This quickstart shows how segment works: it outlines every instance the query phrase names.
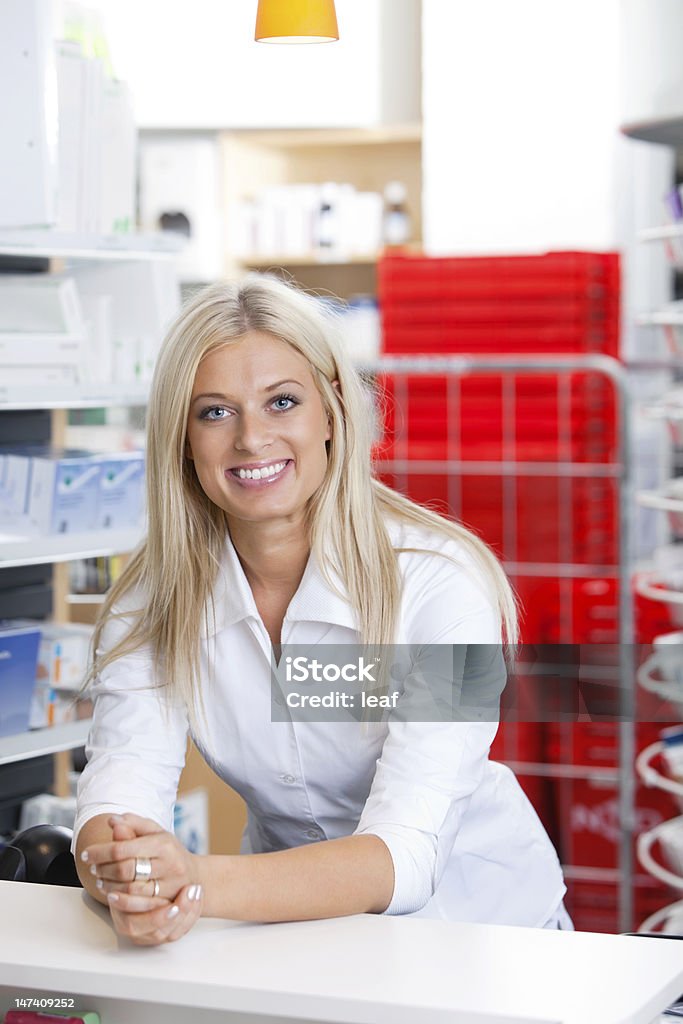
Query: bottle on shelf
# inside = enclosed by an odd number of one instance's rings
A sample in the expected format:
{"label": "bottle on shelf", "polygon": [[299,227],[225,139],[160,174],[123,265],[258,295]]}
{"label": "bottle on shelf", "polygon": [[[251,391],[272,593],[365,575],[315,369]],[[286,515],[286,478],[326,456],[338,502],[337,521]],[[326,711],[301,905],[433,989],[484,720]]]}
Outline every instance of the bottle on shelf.
{"label": "bottle on shelf", "polygon": [[386,247],[397,247],[405,245],[410,239],[411,233],[411,219],[406,205],[407,193],[406,187],[401,181],[391,181],[385,186],[384,193],[383,240]]}

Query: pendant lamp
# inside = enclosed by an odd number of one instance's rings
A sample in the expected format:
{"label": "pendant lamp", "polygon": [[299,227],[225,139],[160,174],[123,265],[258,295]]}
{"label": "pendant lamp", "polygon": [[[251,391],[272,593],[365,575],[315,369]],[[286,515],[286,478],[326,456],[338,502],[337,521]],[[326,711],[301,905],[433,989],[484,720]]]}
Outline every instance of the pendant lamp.
{"label": "pendant lamp", "polygon": [[255,40],[261,42],[290,44],[301,43],[332,42],[339,39],[339,35],[334,0],[259,0],[256,21]]}

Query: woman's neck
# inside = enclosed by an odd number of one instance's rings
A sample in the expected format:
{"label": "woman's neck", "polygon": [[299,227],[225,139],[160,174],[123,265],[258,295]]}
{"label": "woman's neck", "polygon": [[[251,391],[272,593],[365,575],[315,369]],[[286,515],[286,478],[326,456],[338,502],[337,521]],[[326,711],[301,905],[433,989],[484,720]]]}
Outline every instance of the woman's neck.
{"label": "woman's neck", "polygon": [[302,579],[310,553],[310,544],[302,524],[265,524],[242,523],[238,522],[229,523],[231,539],[253,592],[284,591],[293,595]]}

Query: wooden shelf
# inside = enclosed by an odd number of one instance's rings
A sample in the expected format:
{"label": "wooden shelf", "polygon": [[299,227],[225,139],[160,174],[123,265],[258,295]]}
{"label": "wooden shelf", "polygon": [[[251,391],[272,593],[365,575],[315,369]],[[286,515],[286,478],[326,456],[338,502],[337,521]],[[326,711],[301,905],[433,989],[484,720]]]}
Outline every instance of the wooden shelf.
{"label": "wooden shelf", "polygon": [[0,765],[74,749],[84,745],[91,725],[90,718],[10,736],[0,737]]}
{"label": "wooden shelf", "polygon": [[264,268],[272,266],[282,266],[289,267],[300,266],[305,267],[314,266],[333,267],[357,265],[359,266],[375,264],[382,253],[377,252],[370,254],[345,257],[314,253],[299,255],[278,254],[268,257],[261,256],[245,257],[239,257],[239,261],[245,266],[259,268]]}
{"label": "wooden shelf", "polygon": [[278,130],[237,130],[226,133],[240,140],[269,147],[285,149],[289,148],[365,146],[413,143],[420,143],[422,139],[422,124],[413,124],[351,129],[347,128]]}

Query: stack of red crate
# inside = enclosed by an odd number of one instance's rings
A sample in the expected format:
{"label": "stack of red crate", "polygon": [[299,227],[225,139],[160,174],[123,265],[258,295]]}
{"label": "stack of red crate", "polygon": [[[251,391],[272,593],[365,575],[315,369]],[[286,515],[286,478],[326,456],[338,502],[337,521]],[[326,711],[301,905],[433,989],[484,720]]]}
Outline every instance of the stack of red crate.
{"label": "stack of red crate", "polygon": [[[414,499],[453,516],[474,528],[508,562],[520,567],[513,580],[523,607],[523,640],[534,643],[618,644],[618,597],[619,519],[617,482],[609,467],[618,461],[616,399],[612,383],[603,373],[581,371],[570,373],[476,373],[453,377],[391,374],[383,378],[385,431],[376,452],[382,478]],[[446,355],[492,356],[619,355],[620,269],[617,253],[574,253],[522,256],[431,259],[414,255],[390,255],[380,262],[378,279],[384,354],[405,356]],[[519,778],[558,844],[564,863],[590,868],[617,868],[617,791],[613,780],[607,787],[590,777],[549,780],[530,773]],[[617,769],[617,725],[516,723],[501,726],[492,756],[515,762],[545,762]],[[571,880],[569,902],[579,927],[600,930],[616,929],[616,883]],[[641,788],[638,794],[638,821],[644,828],[667,814],[669,798]],[[641,917],[665,902],[660,885],[642,878],[636,886],[636,910]],[[575,463],[572,474],[531,472],[528,463]],[[646,642],[658,628],[639,601],[639,638]],[[587,577],[551,571],[565,562],[593,567]],[[527,463],[508,477],[484,463]],[[652,731],[640,726],[637,742],[641,747]],[[581,477],[580,465],[589,463],[595,472]],[[524,574],[523,563],[535,563],[535,572]],[[458,464],[459,472],[448,471],[447,462]]]}
{"label": "stack of red crate", "polygon": [[379,299],[382,311],[384,351],[389,354],[499,353],[538,354],[583,352],[618,355],[620,271],[618,253],[555,252],[542,255],[432,259],[414,255],[390,255],[380,261],[378,276]]}

